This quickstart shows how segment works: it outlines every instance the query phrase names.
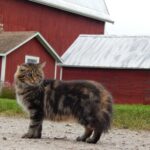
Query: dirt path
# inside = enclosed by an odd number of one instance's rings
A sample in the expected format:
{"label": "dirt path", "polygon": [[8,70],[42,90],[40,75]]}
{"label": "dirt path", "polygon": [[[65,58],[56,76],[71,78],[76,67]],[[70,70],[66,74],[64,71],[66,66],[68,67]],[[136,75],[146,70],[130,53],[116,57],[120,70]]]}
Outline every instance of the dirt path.
{"label": "dirt path", "polygon": [[101,139],[96,145],[79,142],[76,142],[75,139],[78,135],[80,135],[83,131],[82,127],[77,124],[65,123],[57,123],[46,121],[44,121],[43,128],[43,134],[42,139],[20,139],[21,135],[27,131],[29,120],[20,118],[12,118],[0,117],[0,150],[150,150],[150,132],[146,131],[141,131],[137,132],[128,130],[126,129],[112,129],[108,134],[104,134],[101,138]]}

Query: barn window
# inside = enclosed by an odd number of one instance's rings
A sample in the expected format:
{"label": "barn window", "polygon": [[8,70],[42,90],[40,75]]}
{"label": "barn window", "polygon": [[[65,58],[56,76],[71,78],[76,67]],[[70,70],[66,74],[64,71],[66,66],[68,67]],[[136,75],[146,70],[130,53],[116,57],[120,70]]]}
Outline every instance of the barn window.
{"label": "barn window", "polygon": [[25,63],[35,63],[33,64],[39,63],[40,58],[38,57],[26,55],[25,58]]}

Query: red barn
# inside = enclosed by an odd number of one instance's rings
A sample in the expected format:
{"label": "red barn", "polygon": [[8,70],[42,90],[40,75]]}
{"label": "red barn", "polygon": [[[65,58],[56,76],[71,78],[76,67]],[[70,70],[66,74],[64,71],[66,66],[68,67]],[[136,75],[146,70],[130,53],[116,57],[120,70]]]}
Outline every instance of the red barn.
{"label": "red barn", "polygon": [[64,52],[77,37],[80,34],[104,34],[105,22],[113,22],[110,17],[104,0],[87,0],[83,1],[79,0],[72,1],[68,0],[0,0],[0,22],[4,27],[4,31],[37,31],[41,33],[44,37],[52,46],[56,51],[61,56]]}
{"label": "red barn", "polygon": [[93,35],[80,35],[75,41],[62,56],[63,64],[61,65],[63,69],[61,71],[61,79],[67,80],[74,79],[80,79],[95,80],[102,83],[112,94],[116,103],[131,103],[150,104],[150,44],[150,36],[115,36]]}
{"label": "red barn", "polygon": [[56,73],[57,69],[56,64],[61,62],[60,58],[54,50],[46,41],[40,33],[36,32],[3,32],[1,33],[0,34],[0,76],[1,82],[8,82],[13,83],[14,78],[14,74],[19,63],[20,64],[21,64],[25,62],[31,62],[35,63],[42,62],[46,61],[47,64],[44,71],[47,78],[56,78]]}

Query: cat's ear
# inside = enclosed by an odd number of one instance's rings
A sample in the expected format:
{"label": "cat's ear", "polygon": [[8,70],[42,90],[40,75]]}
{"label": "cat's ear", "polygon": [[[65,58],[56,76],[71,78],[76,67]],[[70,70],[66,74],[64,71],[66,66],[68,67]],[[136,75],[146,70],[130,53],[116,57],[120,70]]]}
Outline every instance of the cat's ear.
{"label": "cat's ear", "polygon": [[41,63],[40,62],[39,67],[43,69],[45,67],[46,63],[47,62],[42,62],[44,63]]}
{"label": "cat's ear", "polygon": [[18,65],[17,68],[18,71],[20,69],[20,65]]}

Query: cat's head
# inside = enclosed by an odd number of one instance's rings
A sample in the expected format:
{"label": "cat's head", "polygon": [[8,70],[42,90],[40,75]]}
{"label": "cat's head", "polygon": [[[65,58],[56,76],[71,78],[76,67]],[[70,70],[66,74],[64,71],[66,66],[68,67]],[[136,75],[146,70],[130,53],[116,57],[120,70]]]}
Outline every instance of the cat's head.
{"label": "cat's head", "polygon": [[31,86],[35,86],[40,85],[44,78],[44,74],[43,69],[45,65],[45,61],[44,63],[34,64],[31,63],[23,64],[17,67],[17,68],[16,72],[14,76],[15,80],[20,82],[21,83]]}

